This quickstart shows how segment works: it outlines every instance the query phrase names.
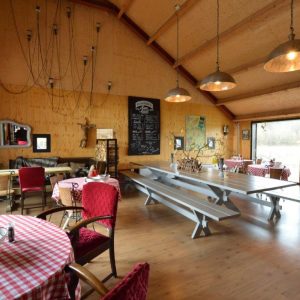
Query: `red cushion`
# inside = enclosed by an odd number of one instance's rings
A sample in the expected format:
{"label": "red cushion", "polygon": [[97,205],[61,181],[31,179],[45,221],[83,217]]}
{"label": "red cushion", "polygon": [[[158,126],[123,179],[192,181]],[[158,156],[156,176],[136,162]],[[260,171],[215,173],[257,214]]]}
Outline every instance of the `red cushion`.
{"label": "red cushion", "polygon": [[75,247],[75,254],[76,258],[84,256],[84,255],[98,247],[103,243],[109,240],[109,237],[106,236],[92,230],[82,227],[79,231],[79,238],[76,242]]}

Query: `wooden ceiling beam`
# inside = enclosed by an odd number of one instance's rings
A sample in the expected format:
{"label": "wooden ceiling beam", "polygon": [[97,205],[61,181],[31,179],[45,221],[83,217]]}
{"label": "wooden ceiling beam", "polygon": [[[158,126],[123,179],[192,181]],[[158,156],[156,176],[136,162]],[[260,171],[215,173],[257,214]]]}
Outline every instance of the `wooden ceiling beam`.
{"label": "wooden ceiling beam", "polygon": [[[217,98],[212,94],[208,92],[200,90],[196,86],[198,81],[189,71],[182,66],[181,65],[178,69],[179,74],[188,80],[197,90],[199,92],[208,100],[215,105],[217,102]],[[130,18],[125,13],[120,17],[120,21],[125,24],[128,28],[136,34],[146,43],[150,39],[149,35],[142,29]],[[104,5],[105,9],[109,6],[112,13],[117,17],[120,11],[120,9],[115,5],[107,0],[73,0],[71,1],[95,7],[102,9],[102,5]],[[150,46],[153,50],[159,54],[166,62],[172,66],[175,62],[175,59],[164,49],[160,46],[157,42],[153,41]],[[229,119],[234,120],[235,116],[230,110],[223,105],[221,105],[217,108],[224,113]]]}
{"label": "wooden ceiling beam", "polygon": [[[155,33],[151,36],[147,42],[147,45],[149,45],[165,32],[168,28],[176,22],[176,14],[177,12],[176,12],[172,14],[164,24],[157,29]],[[200,2],[197,0],[187,0],[180,6],[180,10],[178,11],[178,16],[181,16],[185,14],[195,3]]]}
{"label": "wooden ceiling beam", "polygon": [[115,10],[116,6],[109,1],[107,0],[71,0],[71,2],[84,5],[87,6],[100,9],[106,11],[111,12]]}
{"label": "wooden ceiling beam", "polygon": [[300,114],[300,107],[295,107],[297,108],[291,108],[283,110],[271,111],[259,113],[255,113],[246,115],[239,115],[235,117],[234,122],[246,121],[253,120],[260,120],[271,119],[286,118],[290,118],[294,116],[299,116]]}
{"label": "wooden ceiling beam", "polygon": [[235,74],[243,72],[255,67],[256,67],[266,62],[267,61],[267,57],[261,57],[247,63],[245,63],[241,65],[235,67],[231,69],[226,70],[224,71],[230,74]]}
{"label": "wooden ceiling beam", "polygon": [[124,4],[122,5],[120,10],[117,16],[118,18],[119,20],[126,11],[127,13],[128,8],[129,9],[132,4],[134,0],[126,0]]}
{"label": "wooden ceiling beam", "polygon": [[246,100],[250,98],[256,97],[268,94],[276,93],[277,92],[284,91],[300,87],[300,81],[296,81],[296,82],[289,83],[277,86],[267,88],[252,92],[246,93],[231,97],[222,99],[219,99],[216,105],[225,105],[229,103],[241,101]]}
{"label": "wooden ceiling beam", "polygon": [[[290,4],[290,1],[286,0],[275,0],[249,16],[245,18],[231,27],[224,31],[219,35],[221,41],[224,41],[226,39],[231,38],[249,27],[249,24],[257,23],[261,19],[265,20],[267,16],[268,17],[272,15],[276,12],[281,12],[282,8]],[[209,47],[217,45],[216,44],[217,37],[216,36],[206,42],[205,42],[189,52],[178,59],[178,62],[174,64],[174,68],[182,64],[187,60],[190,59],[195,55],[201,51]]]}

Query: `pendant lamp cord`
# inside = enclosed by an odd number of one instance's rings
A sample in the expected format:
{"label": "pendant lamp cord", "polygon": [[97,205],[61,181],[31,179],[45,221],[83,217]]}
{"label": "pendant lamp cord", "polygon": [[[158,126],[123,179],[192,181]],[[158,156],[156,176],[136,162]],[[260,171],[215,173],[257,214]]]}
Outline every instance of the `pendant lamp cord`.
{"label": "pendant lamp cord", "polygon": [[[179,53],[179,19],[178,12],[180,8],[180,6],[178,5],[175,6],[176,12],[177,28],[177,43],[176,47],[177,51],[176,49],[177,54],[176,55],[176,63],[178,63]],[[177,85],[177,89],[179,86],[179,66],[177,66],[176,68],[176,72],[177,76],[176,79]]]}
{"label": "pendant lamp cord", "polygon": [[217,70],[218,72],[220,68],[219,59],[219,24],[220,26],[219,21],[219,0],[217,0],[217,58],[216,62]]}
{"label": "pendant lamp cord", "polygon": [[290,32],[289,38],[290,40],[294,40],[295,36],[294,31],[294,25],[293,27],[294,23],[293,25],[294,21],[293,19],[294,11],[294,0],[291,0],[291,17],[290,30],[291,34]]}

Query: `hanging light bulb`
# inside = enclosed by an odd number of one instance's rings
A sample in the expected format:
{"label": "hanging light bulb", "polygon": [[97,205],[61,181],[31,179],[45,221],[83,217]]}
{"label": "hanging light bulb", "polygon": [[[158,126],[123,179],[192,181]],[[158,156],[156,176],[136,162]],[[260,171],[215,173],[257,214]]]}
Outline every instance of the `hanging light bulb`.
{"label": "hanging light bulb", "polygon": [[210,74],[203,79],[200,84],[200,89],[213,92],[218,91],[223,91],[231,89],[235,87],[236,83],[233,77],[229,74],[225,72],[220,71],[219,54],[219,0],[217,0],[217,51],[216,72]]}
{"label": "hanging light bulb", "polygon": [[[185,102],[190,100],[192,98],[191,97],[188,91],[183,88],[180,88],[179,85],[179,72],[178,68],[180,67],[177,67],[176,72],[177,76],[176,83],[177,83],[176,88],[169,90],[165,99],[165,101],[170,102]],[[179,23],[178,12],[180,8],[181,7],[177,4],[175,7],[176,11],[177,25],[177,51],[176,62],[178,61],[179,51]]]}
{"label": "hanging light bulb", "polygon": [[286,43],[281,44],[277,47],[270,53],[267,61],[264,66],[264,69],[269,72],[290,72],[300,70],[300,39],[295,39],[294,29],[293,24],[293,7],[295,1],[291,0],[291,19],[290,28],[289,41],[285,42]]}

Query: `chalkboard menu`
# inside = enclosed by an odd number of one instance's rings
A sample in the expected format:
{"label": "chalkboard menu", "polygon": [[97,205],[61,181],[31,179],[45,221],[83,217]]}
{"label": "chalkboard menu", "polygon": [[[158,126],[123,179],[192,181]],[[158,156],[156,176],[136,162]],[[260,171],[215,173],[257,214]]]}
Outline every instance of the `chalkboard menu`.
{"label": "chalkboard menu", "polygon": [[160,101],[155,99],[144,98],[136,97],[128,97],[128,111],[129,133],[129,142],[128,155],[151,155],[160,154]]}

